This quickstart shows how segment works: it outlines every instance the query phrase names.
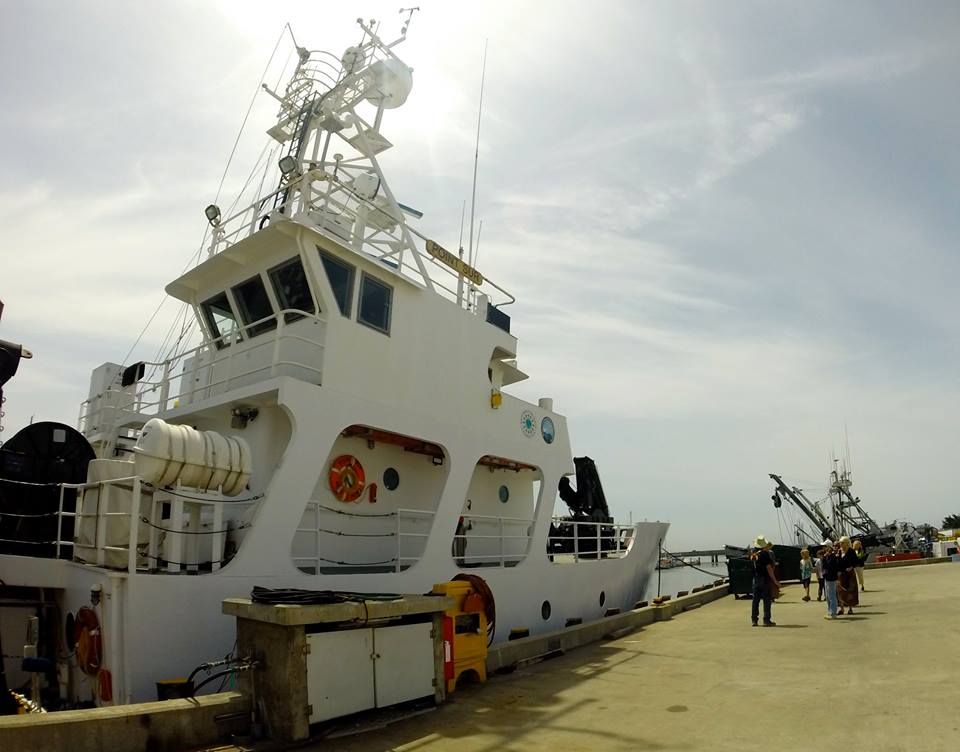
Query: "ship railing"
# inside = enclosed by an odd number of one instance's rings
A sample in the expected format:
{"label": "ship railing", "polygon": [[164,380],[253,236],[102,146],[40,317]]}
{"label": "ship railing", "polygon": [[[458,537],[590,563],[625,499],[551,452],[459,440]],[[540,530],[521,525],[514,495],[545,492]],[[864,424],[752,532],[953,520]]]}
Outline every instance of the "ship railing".
{"label": "ship railing", "polygon": [[[436,513],[432,510],[403,508],[384,513],[363,513],[329,507],[318,501],[310,501],[297,532],[301,537],[301,544],[292,558],[297,568],[311,573],[330,572],[403,571],[422,559]],[[457,564],[466,567],[511,567],[523,560],[528,553],[534,521],[530,518],[484,515],[464,515],[464,532],[453,536],[451,552]]]}
{"label": "ship railing", "polygon": [[[55,545],[55,557],[60,558],[66,547],[70,549],[73,560],[81,563],[130,572],[197,573],[203,571],[217,571],[228,561],[226,545],[229,534],[238,531],[242,526],[230,527],[223,510],[248,507],[261,497],[239,500],[223,496],[219,491],[205,493],[197,489],[157,489],[137,475],[112,479],[73,484],[60,484]],[[75,511],[64,510],[64,492],[71,489],[77,491]],[[73,521],[73,538],[64,538],[64,523],[67,519]]]}
{"label": "ship railing", "polygon": [[[523,560],[527,555],[532,534],[533,519],[516,517],[468,514],[463,516],[463,532],[454,536],[453,552],[456,562],[463,567],[511,567]],[[458,543],[462,548],[462,556],[458,550]]]}
{"label": "ship railing", "polygon": [[636,532],[635,526],[591,521],[575,521],[562,517],[554,517],[547,543],[547,551],[552,561],[559,563],[572,563],[612,558],[622,558],[628,554],[633,544]]}
{"label": "ship railing", "polygon": [[[312,499],[295,533],[309,538],[292,558],[295,566],[303,571],[314,573],[335,571],[352,572],[405,570],[421,559],[435,514],[432,510],[402,508],[391,512],[362,513],[331,507]],[[349,546],[337,541],[349,541]]]}
{"label": "ship railing", "polygon": [[[393,215],[390,208],[358,194],[347,178],[368,168],[358,163],[361,158],[338,161],[334,173],[319,167],[306,170],[303,174],[223,220],[213,232],[207,254],[215,255],[260,230],[269,222],[282,217],[295,218],[344,245],[367,252],[400,273],[470,310],[485,314],[479,305],[480,290],[490,290],[486,295],[492,305],[501,306],[515,302],[516,297],[484,274],[482,285],[476,285],[417,246],[414,236],[426,244],[427,237],[406,223],[402,216]],[[282,202],[274,208],[276,197],[282,195]]]}
{"label": "ship railing", "polygon": [[[82,432],[91,433],[89,423],[97,406],[102,410],[115,410],[116,417],[109,423],[117,429],[126,424],[125,418],[145,419],[162,413],[176,406],[183,400],[194,401],[226,391],[235,386],[293,371],[319,381],[322,375],[323,341],[289,329],[293,325],[308,319],[319,325],[326,319],[311,313],[296,309],[286,309],[243,326],[247,332],[265,322],[276,321],[276,329],[272,336],[266,333],[244,340],[240,329],[233,329],[218,337],[205,340],[202,344],[162,361],[143,361],[145,377],[138,380],[133,390],[109,389],[105,395],[82,402],[77,426]],[[297,343],[313,355],[307,361],[286,357],[286,344]],[[250,355],[258,352],[268,353],[261,361]]]}

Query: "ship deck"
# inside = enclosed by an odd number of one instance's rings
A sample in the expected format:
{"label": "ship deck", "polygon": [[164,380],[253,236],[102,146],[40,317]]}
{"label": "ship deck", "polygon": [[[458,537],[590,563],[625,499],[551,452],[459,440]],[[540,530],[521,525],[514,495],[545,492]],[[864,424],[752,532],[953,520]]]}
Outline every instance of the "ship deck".
{"label": "ship deck", "polygon": [[302,750],[365,752],[384,750],[484,752],[537,749],[592,750],[763,750],[853,744],[859,748],[892,750],[945,749],[956,741],[953,700],[960,677],[955,660],[960,620],[960,565],[935,565],[866,571],[866,590],[854,615],[825,622],[823,603],[801,601],[802,587],[789,585],[772,611],[777,628],[750,628],[750,602],[728,597],[665,622],[657,622],[616,640],[593,644],[548,661],[522,668],[507,676],[492,677],[485,685],[460,687],[445,706],[383,727],[384,715],[363,719],[369,730],[352,736],[320,740]]}

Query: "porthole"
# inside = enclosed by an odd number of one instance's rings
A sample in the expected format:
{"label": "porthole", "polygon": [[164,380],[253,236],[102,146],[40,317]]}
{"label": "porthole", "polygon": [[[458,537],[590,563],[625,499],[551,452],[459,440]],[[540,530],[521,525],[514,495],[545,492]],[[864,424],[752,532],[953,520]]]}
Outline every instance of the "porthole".
{"label": "porthole", "polygon": [[542,602],[541,611],[541,616],[544,621],[548,621],[550,618],[552,610],[550,602],[546,600]]}
{"label": "porthole", "polygon": [[383,478],[383,483],[386,488],[391,491],[395,490],[398,486],[400,480],[398,471],[394,467],[389,467],[384,471]]}
{"label": "porthole", "polygon": [[509,489],[506,485],[501,485],[498,492],[501,503],[507,503],[509,499],[510,494]]}
{"label": "porthole", "polygon": [[541,423],[541,431],[543,439],[547,444],[552,444],[555,438],[555,427],[551,417],[544,417]]}
{"label": "porthole", "polygon": [[605,605],[606,598],[605,593],[605,591],[601,591],[599,598],[599,604],[601,608]]}

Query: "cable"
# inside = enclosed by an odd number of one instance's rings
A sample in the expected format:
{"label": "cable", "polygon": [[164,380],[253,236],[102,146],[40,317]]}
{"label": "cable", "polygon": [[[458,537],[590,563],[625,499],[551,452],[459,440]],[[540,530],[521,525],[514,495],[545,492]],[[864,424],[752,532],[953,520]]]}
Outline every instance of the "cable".
{"label": "cable", "polygon": [[385,533],[365,534],[361,533],[350,533],[320,528],[314,528],[318,532],[340,536],[351,537],[394,537],[397,535],[395,532]]}
{"label": "cable", "polygon": [[211,531],[178,531],[153,524],[146,516],[141,516],[140,520],[148,526],[167,533],[185,535],[201,535],[224,534],[238,530],[246,529],[251,526],[250,523],[240,525],[235,528],[226,528],[221,530]]}
{"label": "cable", "polygon": [[272,589],[259,586],[254,586],[251,592],[251,600],[255,603],[274,605],[322,605],[352,602],[359,603],[366,601],[389,602],[403,599],[403,595],[390,593],[362,593],[350,591],[339,591],[325,590],[321,591],[291,588]]}
{"label": "cable", "polygon": [[666,555],[679,562],[683,566],[689,567],[703,573],[715,577],[719,576],[717,572],[713,572],[703,569],[685,561],[681,558],[666,550],[661,548],[661,552]]}
{"label": "cable", "polygon": [[148,482],[143,482],[143,485],[151,489],[189,500],[213,503],[245,503],[258,500],[266,495],[262,493],[253,496],[241,499],[216,499],[200,496],[193,496],[174,491],[168,488],[156,486]]}
{"label": "cable", "polygon": [[168,564],[187,567],[188,566],[203,567],[215,564],[223,564],[227,563],[232,559],[224,559],[195,562],[186,562],[170,560],[163,557],[149,554],[139,554],[145,558],[151,559]]}
{"label": "cable", "polygon": [[317,503],[317,508],[337,514],[353,517],[370,518],[379,518],[394,517],[398,515],[394,512],[388,513],[366,514],[360,514],[344,511],[318,504]]}

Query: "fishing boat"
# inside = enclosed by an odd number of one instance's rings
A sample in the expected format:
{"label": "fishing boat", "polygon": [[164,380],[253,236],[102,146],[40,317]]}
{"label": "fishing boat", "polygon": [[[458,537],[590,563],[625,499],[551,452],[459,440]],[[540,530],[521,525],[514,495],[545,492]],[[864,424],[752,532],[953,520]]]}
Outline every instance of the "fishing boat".
{"label": "fishing boat", "polygon": [[[518,342],[509,313],[514,296],[477,268],[471,253],[452,252],[414,225],[423,216],[392,191],[378,159],[387,148],[386,123],[412,92],[412,70],[396,55],[409,27],[409,14],[397,39],[387,42],[373,22],[359,21],[359,41],[340,55],[296,47],[296,70],[283,88],[263,90],[277,101],[278,115],[267,131],[273,147],[254,199],[225,210],[213,203],[204,209],[209,228],[202,259],[164,289],[184,307],[168,353],[152,362],[106,363],[94,369],[77,427],[39,422],[23,429],[0,449],[0,564],[3,653],[13,654],[33,628],[27,651],[37,659],[30,667],[8,659],[5,680],[11,689],[40,676],[43,704],[65,707],[155,700],[157,682],[187,675],[199,663],[232,653],[234,622],[220,612],[223,598],[248,596],[254,586],[383,593],[422,593],[462,572],[482,577],[496,601],[492,640],[504,641],[515,627],[541,633],[631,607],[644,595],[667,523],[617,524],[609,513],[596,466],[589,458],[573,458],[567,421],[547,396],[533,403],[510,394],[509,387],[528,378],[518,365]],[[558,493],[570,509],[555,517]]]}

